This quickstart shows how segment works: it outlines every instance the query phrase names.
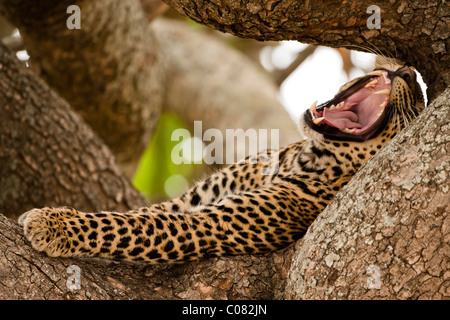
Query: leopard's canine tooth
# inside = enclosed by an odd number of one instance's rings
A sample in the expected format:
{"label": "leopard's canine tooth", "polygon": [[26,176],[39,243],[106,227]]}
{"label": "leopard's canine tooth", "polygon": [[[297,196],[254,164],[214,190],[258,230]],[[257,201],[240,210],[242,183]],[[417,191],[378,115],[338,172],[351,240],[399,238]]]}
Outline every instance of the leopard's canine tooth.
{"label": "leopard's canine tooth", "polygon": [[324,117],[320,117],[313,120],[313,122],[317,125],[321,122],[323,121]]}
{"label": "leopard's canine tooth", "polygon": [[316,112],[316,108],[318,100],[316,100],[309,109],[311,111],[312,111]]}

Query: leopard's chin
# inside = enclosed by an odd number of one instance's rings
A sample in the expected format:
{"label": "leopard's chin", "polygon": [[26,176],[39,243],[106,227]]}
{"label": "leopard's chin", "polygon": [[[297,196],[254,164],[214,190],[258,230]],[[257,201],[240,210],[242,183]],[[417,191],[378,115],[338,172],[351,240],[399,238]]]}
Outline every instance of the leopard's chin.
{"label": "leopard's chin", "polygon": [[384,127],[388,119],[388,110],[391,88],[391,81],[387,70],[376,70],[361,78],[347,89],[339,93],[331,100],[318,106],[315,104],[305,113],[304,118],[305,123],[312,129],[328,138],[336,140],[365,141],[377,135]]}

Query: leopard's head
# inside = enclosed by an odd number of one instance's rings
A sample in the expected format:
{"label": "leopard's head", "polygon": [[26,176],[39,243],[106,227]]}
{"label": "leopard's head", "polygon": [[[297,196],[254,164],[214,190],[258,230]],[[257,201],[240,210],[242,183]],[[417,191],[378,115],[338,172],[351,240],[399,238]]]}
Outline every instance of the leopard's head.
{"label": "leopard's head", "polygon": [[394,131],[392,137],[424,109],[424,101],[422,91],[416,79],[415,69],[406,65],[402,66],[395,64],[386,64],[378,67],[373,71],[362,77],[353,80],[345,84],[331,100],[318,106],[315,104],[302,115],[300,122],[300,127],[305,137],[317,140],[333,140],[362,142],[374,139],[387,129]]}

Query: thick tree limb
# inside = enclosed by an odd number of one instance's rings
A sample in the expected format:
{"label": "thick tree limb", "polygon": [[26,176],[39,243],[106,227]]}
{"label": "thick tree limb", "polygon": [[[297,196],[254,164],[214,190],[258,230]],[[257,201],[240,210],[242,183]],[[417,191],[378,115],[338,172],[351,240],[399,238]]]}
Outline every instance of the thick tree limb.
{"label": "thick tree limb", "polygon": [[450,151],[450,87],[404,131],[381,150],[364,166],[340,192],[313,224],[305,236],[297,245],[286,290],[288,298],[297,299],[450,299]]}
{"label": "thick tree limb", "polygon": [[[423,1],[393,1],[377,0],[369,2],[360,0],[350,1],[319,1],[297,0],[280,1],[270,0],[251,0],[239,1],[231,0],[219,1],[197,0],[163,0],[176,10],[198,22],[215,29],[242,37],[263,40],[296,40],[307,43],[336,47],[347,47],[354,50],[356,46],[364,46],[370,50],[375,47],[386,54],[390,54],[416,67],[421,72],[430,88],[428,94],[432,100],[450,84],[450,71],[448,71],[449,33],[450,16],[448,2],[431,0]],[[367,11],[369,5],[377,5],[381,10],[381,29],[368,29],[366,23],[370,15]]]}

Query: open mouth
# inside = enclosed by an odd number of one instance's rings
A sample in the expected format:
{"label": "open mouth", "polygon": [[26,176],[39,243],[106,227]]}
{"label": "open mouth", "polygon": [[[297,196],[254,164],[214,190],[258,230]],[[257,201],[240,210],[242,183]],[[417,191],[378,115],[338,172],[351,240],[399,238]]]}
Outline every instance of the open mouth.
{"label": "open mouth", "polygon": [[319,106],[313,105],[305,115],[305,119],[311,128],[325,135],[328,135],[334,138],[338,138],[362,141],[368,139],[378,132],[383,126],[387,118],[386,106],[388,105],[391,88],[391,82],[388,72],[384,70],[375,70],[359,80],[347,89],[339,93],[331,100]]}

